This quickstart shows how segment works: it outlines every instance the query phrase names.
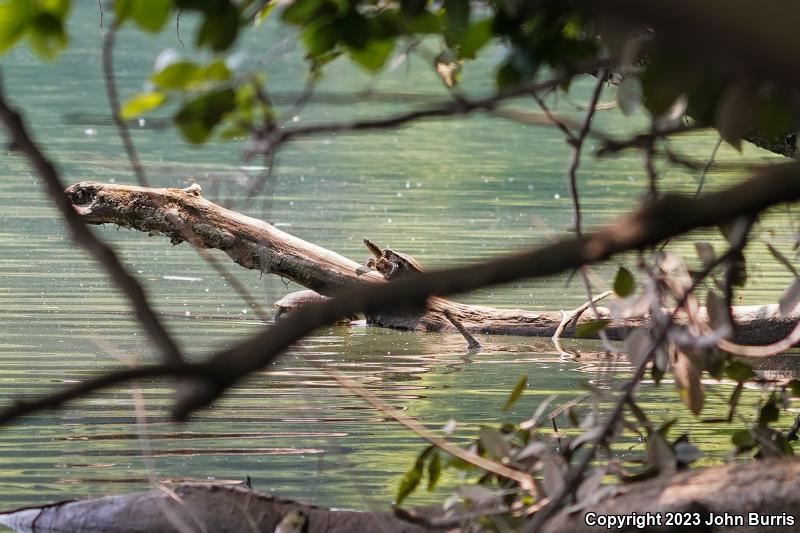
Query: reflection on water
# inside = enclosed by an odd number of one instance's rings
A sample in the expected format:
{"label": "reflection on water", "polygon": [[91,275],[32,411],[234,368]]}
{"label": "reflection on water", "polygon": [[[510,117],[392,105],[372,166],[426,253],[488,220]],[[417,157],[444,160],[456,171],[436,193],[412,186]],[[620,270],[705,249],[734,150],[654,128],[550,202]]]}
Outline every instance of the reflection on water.
{"label": "reflection on water", "polygon": [[[4,508],[144,488],[150,478],[141,449],[152,448],[157,480],[212,480],[234,483],[250,476],[256,489],[330,505],[365,508],[385,505],[392,499],[399,474],[408,469],[423,442],[344,390],[323,370],[328,366],[357,381],[381,399],[436,430],[452,419],[460,421],[454,439],[465,443],[482,425],[529,417],[539,403],[555,394],[553,408],[583,397],[587,381],[602,389],[618,387],[630,370],[627,360],[598,357],[598,343],[564,341],[574,357],[562,357],[545,338],[481,337],[485,352],[468,356],[460,335],[395,332],[357,326],[324,328],[291,349],[280,361],[236,386],[210,410],[200,411],[185,425],[167,419],[173,393],[169,383],[158,380],[102,392],[59,411],[39,414],[0,430],[0,503]],[[477,115],[454,122],[430,121],[397,131],[299,140],[278,154],[273,200],[246,205],[243,190],[261,171],[257,164],[242,166],[238,144],[215,144],[198,151],[179,140],[161,116],[134,123],[132,132],[152,182],[169,187],[199,183],[209,198],[278,224],[294,234],[357,259],[366,256],[363,237],[411,253],[429,268],[482,258],[557,236],[571,226],[571,211],[563,171],[569,148],[554,131]],[[116,353],[147,365],[159,357],[134,321],[130,309],[99,268],[67,239],[62,225],[23,159],[3,152],[0,191],[0,400],[34,395],[120,367]],[[25,109],[36,133],[69,182],[88,179],[130,184],[132,175],[106,109],[99,67],[100,44],[92,2],[81,2],[73,18],[70,53],[44,67],[21,47],[3,57],[4,80],[14,101]],[[233,344],[262,327],[254,314],[190,248],[125,230],[98,228],[146,287],[155,306],[190,357],[197,359]],[[343,62],[332,63],[313,102],[292,119],[299,123],[379,115],[446,97],[438,79],[421,63],[411,63],[412,77],[393,71],[372,82]],[[636,154],[618,159],[586,162],[581,179],[587,225],[598,224],[631,209],[647,184]],[[585,293],[565,277],[516,283],[459,297],[468,302],[531,309],[575,308]],[[160,49],[178,46],[169,31],[157,37],[121,32],[117,71],[126,97],[139,89]],[[750,279],[742,303],[774,301],[789,280],[756,242],[748,251]],[[265,64],[270,82],[286,104],[303,89],[302,51],[278,46]],[[672,383],[642,385],[642,405],[657,422],[678,416],[677,432],[685,430],[693,419],[676,401]],[[708,424],[695,429],[696,440],[708,463],[729,452],[731,427]],[[239,269],[235,276],[268,306],[295,287]],[[294,43],[286,28],[267,27],[242,46],[256,66],[265,42]],[[779,245],[791,242],[792,214],[780,209],[762,229]],[[714,135],[694,134],[674,146],[702,161],[716,144]],[[709,383],[707,415],[726,414],[731,385]],[[490,79],[485,62],[465,68],[464,85],[470,91],[488,90]],[[529,390],[509,414],[499,411],[521,374],[529,375]],[[663,175],[663,189],[694,190],[695,178],[672,169]],[[133,388],[140,386],[147,410],[146,444],[135,424]],[[634,127],[615,111],[600,113],[597,124],[615,134]],[[719,187],[740,177],[733,172],[711,172],[708,187]],[[761,392],[746,392],[740,412],[747,416]],[[611,279],[618,263],[595,268],[599,281]],[[785,357],[766,371],[793,372],[794,364]],[[442,493],[422,493],[413,502],[441,501]],[[380,93],[365,100],[345,96],[367,89]],[[691,255],[690,241],[673,242],[673,248]],[[574,99],[585,100],[587,85],[577,84]],[[735,153],[723,147],[720,160],[735,161]],[[709,230],[702,237],[718,244],[722,238]],[[769,157],[753,150],[749,160]]]}

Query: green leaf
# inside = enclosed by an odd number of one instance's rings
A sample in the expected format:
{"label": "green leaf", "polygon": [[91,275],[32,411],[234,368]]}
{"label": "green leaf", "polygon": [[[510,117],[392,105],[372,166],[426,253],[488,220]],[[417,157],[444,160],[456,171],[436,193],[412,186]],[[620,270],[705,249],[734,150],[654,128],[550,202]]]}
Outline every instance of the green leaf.
{"label": "green leaf", "polygon": [[323,4],[323,0],[295,0],[286,7],[282,13],[282,20],[290,24],[299,25],[305,25],[314,17],[317,11]]}
{"label": "green leaf", "polygon": [[365,48],[361,49],[350,48],[350,55],[357,63],[370,72],[377,72],[383,67],[390,56],[394,47],[395,43],[393,39],[387,39],[385,40],[373,40],[368,43]]}
{"label": "green leaf", "polygon": [[147,92],[140,93],[125,102],[120,109],[120,117],[125,120],[140,116],[160,106],[165,101],[166,97],[162,92]]}
{"label": "green leaf", "polygon": [[759,418],[758,422],[760,426],[766,426],[770,423],[778,420],[780,415],[780,411],[777,405],[774,396],[760,409]]}
{"label": "green leaf", "polygon": [[196,43],[198,47],[207,46],[216,52],[227,50],[235,41],[238,33],[240,22],[238,8],[228,0],[219,3],[219,6],[215,11],[204,14],[206,15],[197,34]]}
{"label": "green leaf", "polygon": [[195,63],[188,61],[180,61],[171,64],[165,67],[161,70],[151,75],[150,80],[158,87],[165,90],[172,89],[186,89],[199,75],[201,68]]}
{"label": "green leaf", "polygon": [[509,456],[511,452],[510,445],[502,433],[495,429],[485,426],[481,426],[479,433],[479,439],[481,444],[488,453],[497,460],[500,461]]}
{"label": "green leaf", "polygon": [[407,16],[415,16],[426,10],[427,0],[400,0],[401,12]]}
{"label": "green leaf", "polygon": [[49,13],[63,20],[69,11],[71,3],[70,0],[39,0],[37,4],[38,10]]}
{"label": "green leaf", "polygon": [[254,21],[254,26],[259,26],[264,23],[269,16],[272,12],[274,8],[277,4],[277,1],[273,1],[271,0],[257,12]]}
{"label": "green leaf", "polygon": [[438,450],[434,450],[428,465],[428,485],[427,487],[428,493],[434,489],[440,478],[442,469],[441,458]]}
{"label": "green leaf", "polygon": [[213,61],[204,67],[189,61],[181,61],[170,64],[158,72],[151,75],[151,81],[158,87],[165,90],[197,90],[222,81],[230,80],[231,73],[223,61],[218,59]]}
{"label": "green leaf", "polygon": [[503,64],[498,70],[496,74],[496,83],[499,89],[506,89],[514,87],[520,84],[523,80],[523,76],[515,66],[510,61]]}
{"label": "green leaf", "polygon": [[398,488],[398,492],[396,500],[396,505],[400,505],[404,499],[416,489],[421,481],[426,460],[433,454],[438,455],[438,450],[433,444],[422,450],[416,459],[413,466],[403,477]]}
{"label": "green leaf", "polygon": [[701,371],[692,359],[682,352],[678,351],[676,360],[673,366],[673,372],[679,391],[679,395],[681,399],[690,409],[694,415],[698,415],[702,410],[704,399],[704,392],[701,380]]}
{"label": "green leaf", "polygon": [[224,116],[235,108],[235,93],[231,88],[204,94],[187,102],[175,116],[175,120],[181,132],[188,141],[197,144],[201,143],[208,139],[214,127],[221,121]]}
{"label": "green leaf", "polygon": [[[437,34],[441,32],[443,24],[442,17],[428,11],[424,11],[413,18],[409,18],[395,24],[402,31],[409,34]],[[386,14],[391,13],[386,10]]]}
{"label": "green leaf", "polygon": [[15,44],[22,36],[25,32],[30,18],[33,12],[32,4],[30,0],[12,0],[6,2],[0,3],[0,52],[3,52]]}
{"label": "green leaf", "polygon": [[404,499],[410,495],[418,486],[422,478],[423,472],[423,464],[417,461],[414,465],[403,477],[400,482],[396,498],[396,505],[401,505]]}
{"label": "green leaf", "polygon": [[503,407],[503,411],[508,411],[518,400],[520,398],[526,387],[528,382],[528,378],[526,374],[520,377],[520,378],[509,396]]}
{"label": "green leaf", "polygon": [[466,0],[444,0],[443,5],[446,11],[450,32],[454,34],[462,33],[466,28],[469,21],[470,13],[470,2]]}
{"label": "green leaf", "polygon": [[135,0],[113,0],[112,7],[113,7],[113,11],[120,25],[124,23],[130,16],[133,10],[134,6]]}
{"label": "green leaf", "polygon": [[791,396],[796,397],[800,397],[800,380],[796,379],[793,379],[788,382],[787,386],[790,390]]}
{"label": "green leaf", "polygon": [[732,441],[735,446],[740,449],[744,450],[751,449],[755,444],[755,440],[750,430],[744,429],[735,432],[732,436]]}
{"label": "green leaf", "polygon": [[630,271],[624,267],[620,267],[617,272],[613,284],[614,292],[619,296],[624,298],[630,295],[633,291],[635,284],[634,278]]}
{"label": "green leaf", "polygon": [[575,338],[587,338],[594,337],[610,323],[610,320],[606,319],[596,319],[578,325],[575,329]]}
{"label": "green leaf", "polygon": [[458,51],[461,58],[470,59],[474,59],[478,51],[489,42],[492,36],[492,29],[493,19],[484,19],[471,24],[469,27],[461,36],[458,42]]}
{"label": "green leaf", "polygon": [[141,28],[150,32],[158,32],[164,25],[168,19],[173,5],[173,0],[136,0],[132,7],[132,15],[133,19]]}
{"label": "green leaf", "polygon": [[744,382],[756,376],[750,365],[738,360],[731,360],[725,368],[725,374],[728,378],[738,382]]}
{"label": "green leaf", "polygon": [[301,38],[306,47],[307,53],[307,57],[311,59],[318,59],[333,51],[339,42],[341,37],[341,33],[339,27],[328,17],[324,17],[315,21],[307,26],[302,33]]}
{"label": "green leaf", "polygon": [[31,49],[38,55],[44,59],[53,59],[67,46],[68,40],[61,19],[51,13],[41,12],[34,17],[31,21],[28,36]]}

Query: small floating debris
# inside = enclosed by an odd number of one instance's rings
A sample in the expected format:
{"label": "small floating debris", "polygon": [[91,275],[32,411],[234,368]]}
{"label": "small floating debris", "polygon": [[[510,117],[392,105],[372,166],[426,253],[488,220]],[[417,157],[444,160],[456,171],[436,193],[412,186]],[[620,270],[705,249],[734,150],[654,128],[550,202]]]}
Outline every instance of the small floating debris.
{"label": "small floating debris", "polygon": [[165,275],[161,278],[165,280],[178,281],[186,281],[195,282],[202,281],[202,278],[197,277],[185,276]]}

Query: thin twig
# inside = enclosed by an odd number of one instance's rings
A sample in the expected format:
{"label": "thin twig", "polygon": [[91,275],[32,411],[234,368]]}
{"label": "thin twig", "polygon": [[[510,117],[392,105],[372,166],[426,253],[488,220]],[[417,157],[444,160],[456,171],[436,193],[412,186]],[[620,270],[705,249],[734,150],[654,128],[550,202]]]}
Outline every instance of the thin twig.
{"label": "thin twig", "polygon": [[99,11],[99,28],[101,37],[105,36],[104,35],[104,30],[103,26],[104,22],[104,13],[102,5],[102,0],[98,0],[97,3]]}
{"label": "thin twig", "polygon": [[514,88],[498,92],[482,98],[472,99],[458,97],[444,101],[423,109],[418,109],[386,117],[372,118],[362,120],[322,123],[268,131],[256,131],[250,144],[245,151],[245,157],[248,158],[271,151],[280,145],[296,138],[325,134],[344,132],[354,132],[395,128],[424,119],[438,118],[468,114],[477,111],[492,111],[502,102],[536,92],[556,87],[566,79],[570,79],[578,74],[595,71],[609,66],[613,63],[610,59],[589,64],[544,82],[524,83]]}
{"label": "thin twig", "polygon": [[[577,183],[577,171],[580,164],[583,145],[590,131],[592,122],[599,99],[606,81],[607,74],[607,70],[601,70],[597,77],[597,81],[591,96],[590,102],[582,125],[577,135],[571,136],[569,140],[573,150],[573,154],[568,169],[567,173],[569,181],[570,192],[573,203],[575,231],[580,238],[582,230],[581,226],[582,218],[579,194]],[[592,300],[591,293],[588,301]]]}
{"label": "thin twig", "polygon": [[539,94],[536,92],[530,93],[550,122],[557,126],[563,133],[569,143],[573,143],[577,140],[575,136],[563,120],[555,116]]}
{"label": "thin twig", "polygon": [[564,351],[560,343],[560,339],[567,325],[571,323],[575,324],[583,313],[594,303],[598,302],[613,294],[613,291],[606,291],[596,296],[590,302],[588,300],[574,310],[567,312],[562,312],[563,316],[562,320],[556,329],[551,339],[551,340],[559,353],[563,353]]}
{"label": "thin twig", "polygon": [[182,40],[180,33],[180,23],[181,17],[185,9],[181,8],[178,11],[176,18],[176,35],[177,39],[183,48],[184,47],[185,47],[184,43]]}
{"label": "thin twig", "polygon": [[482,347],[480,343],[463,325],[452,313],[449,309],[444,309],[443,313],[445,316],[464,338],[467,342],[467,347],[468,351],[478,351],[482,349]]}
{"label": "thin twig", "polygon": [[704,186],[705,181],[707,174],[714,163],[718,151],[721,146],[723,140],[722,136],[719,136],[712,151],[710,155],[707,163],[703,169],[699,177],[698,184],[697,188],[695,192],[695,197],[699,196]]}
{"label": "thin twig", "polygon": [[603,146],[596,151],[597,156],[601,157],[616,153],[625,150],[635,148],[641,149],[647,146],[656,139],[697,131],[704,127],[695,122],[688,125],[682,123],[670,128],[662,128],[657,130],[639,134],[633,137],[621,140],[607,138],[603,139]]}
{"label": "thin twig", "polygon": [[521,488],[533,495],[537,494],[536,486],[532,477],[528,474],[496,462],[462,448],[446,440],[431,433],[423,425],[383,402],[373,394],[338,372],[328,368],[332,377],[341,385],[393,419],[443,451],[455,457],[484,470],[495,474],[500,477],[514,481],[519,484]]}
{"label": "thin twig", "polygon": [[655,166],[654,158],[655,152],[655,134],[645,145],[642,149],[642,155],[649,187],[647,197],[648,201],[652,201],[658,197],[658,175]]}
{"label": "thin twig", "polygon": [[127,124],[120,116],[120,105],[113,65],[113,51],[116,35],[119,25],[118,20],[114,20],[105,36],[102,53],[102,64],[105,88],[113,119],[133,170],[138,182],[141,186],[148,186],[146,175],[137,153]]}

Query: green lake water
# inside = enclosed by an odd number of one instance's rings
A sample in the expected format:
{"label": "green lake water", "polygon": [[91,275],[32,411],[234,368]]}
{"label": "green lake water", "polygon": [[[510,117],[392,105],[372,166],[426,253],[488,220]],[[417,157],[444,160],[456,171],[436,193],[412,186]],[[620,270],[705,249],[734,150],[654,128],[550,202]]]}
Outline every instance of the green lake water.
{"label": "green lake water", "polygon": [[[548,340],[510,337],[483,338],[488,353],[465,357],[463,340],[456,335],[410,333],[363,327],[330,327],[301,342],[276,364],[232,389],[210,410],[200,411],[183,425],[167,420],[172,391],[162,382],[141,382],[148,424],[137,429],[133,388],[114,388],[56,411],[33,415],[0,430],[0,509],[146,488],[152,480],[240,480],[249,475],[258,490],[337,507],[376,508],[390,503],[398,481],[424,444],[416,437],[337,386],[327,374],[308,363],[332,367],[361,382],[388,403],[436,430],[452,418],[461,422],[454,438],[463,440],[476,434],[479,425],[528,417],[543,399],[557,394],[556,406],[580,394],[582,381],[613,387],[625,381],[627,365],[561,359]],[[132,134],[151,181],[158,186],[202,185],[206,197],[277,224],[281,229],[356,259],[366,257],[363,238],[410,253],[430,268],[481,259],[567,233],[573,219],[564,173],[570,151],[555,128],[520,125],[484,115],[420,123],[400,130],[298,140],[279,152],[272,198],[245,205],[243,194],[259,173],[258,162],[241,163],[242,142],[214,143],[199,149],[188,146],[171,129],[159,127],[165,112],[134,126]],[[122,356],[146,365],[159,357],[133,317],[126,301],[87,255],[71,243],[38,180],[21,157],[3,151],[0,160],[0,399],[1,405],[123,366]],[[36,137],[57,164],[67,185],[81,180],[133,183],[134,178],[110,118],[100,68],[101,37],[96,3],[75,1],[69,51],[52,64],[43,64],[20,46],[0,58],[6,94],[26,113]],[[234,292],[186,245],[173,247],[163,238],[103,226],[95,230],[112,245],[145,286],[154,305],[189,356],[198,360],[264,327]],[[288,120],[290,124],[387,114],[448,96],[424,58],[415,57],[373,80],[341,60],[329,65],[316,99]],[[632,209],[647,186],[639,155],[612,159],[585,158],[580,180],[586,226],[598,225]],[[304,84],[303,52],[294,32],[269,23],[239,44],[242,67],[266,71],[273,97],[287,109]],[[565,277],[520,282],[457,297],[459,301],[534,310],[575,308],[586,298],[582,285]],[[161,49],[183,50],[173,29],[155,37],[123,30],[116,53],[118,81],[124,99],[139,91]],[[757,242],[748,251],[750,280],[739,301],[750,304],[774,302],[790,279]],[[643,404],[657,421],[679,416],[678,431],[693,421],[669,384],[643,386]],[[720,460],[730,449],[731,426],[700,425],[692,435],[708,464]],[[238,279],[268,306],[295,287],[228,263]],[[789,250],[796,216],[779,208],[756,230]],[[473,95],[491,90],[491,63],[499,48],[465,69],[462,90]],[[705,161],[717,141],[714,134],[694,134],[673,144],[684,153]],[[600,112],[595,125],[613,134],[645,125],[643,117],[628,119],[615,110]],[[725,414],[730,385],[709,383],[706,416]],[[530,389],[511,413],[499,414],[506,397],[521,374],[529,375]],[[670,169],[661,182],[663,190],[692,191],[697,177]],[[711,171],[709,190],[735,182],[742,174]],[[606,284],[624,258],[593,269]],[[570,98],[585,103],[592,81],[575,85]],[[364,100],[336,97],[370,89],[384,96]],[[748,416],[760,393],[752,390],[743,400],[742,413]],[[442,501],[444,490],[412,498],[411,503]],[[193,20],[181,21],[182,39],[191,45]],[[734,150],[723,146],[718,161],[740,161]],[[598,343],[565,341],[573,349],[593,351]],[[771,156],[747,146],[748,161]],[[690,241],[679,241],[671,247],[692,255]],[[776,361],[769,367],[791,373],[789,361]],[[149,447],[155,468],[148,468],[142,452]],[[580,117],[565,100],[557,109]],[[718,232],[708,231],[702,238],[721,243]],[[513,105],[532,110],[531,102],[522,100]]]}

